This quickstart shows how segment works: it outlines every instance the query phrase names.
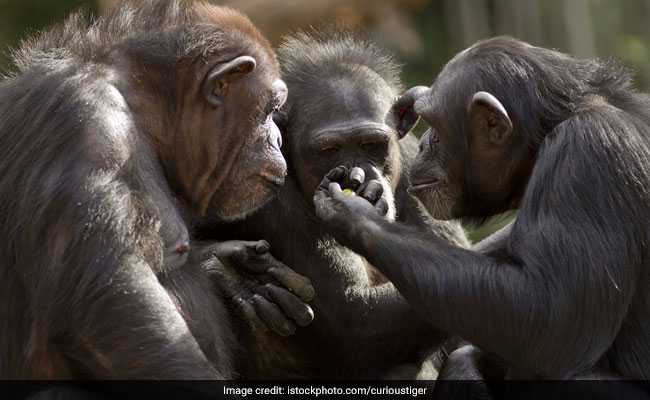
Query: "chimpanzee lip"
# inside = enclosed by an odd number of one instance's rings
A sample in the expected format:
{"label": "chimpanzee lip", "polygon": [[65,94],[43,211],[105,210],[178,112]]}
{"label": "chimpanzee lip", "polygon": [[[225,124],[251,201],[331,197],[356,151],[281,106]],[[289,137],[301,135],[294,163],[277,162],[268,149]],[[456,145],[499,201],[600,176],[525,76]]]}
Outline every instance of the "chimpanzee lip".
{"label": "chimpanzee lip", "polygon": [[267,173],[262,173],[261,176],[264,181],[271,184],[275,186],[283,186],[285,182],[285,177],[283,174],[282,176],[269,174]]}
{"label": "chimpanzee lip", "polygon": [[440,181],[439,179],[435,179],[430,181],[418,183],[411,183],[410,187],[408,188],[409,192],[412,191],[420,191],[430,189],[432,189],[440,185]]}

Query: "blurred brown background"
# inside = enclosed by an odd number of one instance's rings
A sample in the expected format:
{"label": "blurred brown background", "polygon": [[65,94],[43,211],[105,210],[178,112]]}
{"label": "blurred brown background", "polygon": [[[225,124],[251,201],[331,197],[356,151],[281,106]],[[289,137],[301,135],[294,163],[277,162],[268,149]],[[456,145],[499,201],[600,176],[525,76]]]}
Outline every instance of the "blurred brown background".
{"label": "blurred brown background", "polygon": [[[644,89],[650,85],[650,0],[367,0],[225,0],[214,2],[228,5],[243,11],[276,43],[287,33],[299,28],[315,27],[335,23],[363,31],[380,44],[394,52],[405,65],[404,78],[410,84],[430,82],[443,64],[458,51],[479,39],[498,34],[508,34],[543,46],[555,48],[580,56],[619,59],[636,71],[639,83]],[[0,0],[0,67],[6,66],[6,51],[25,35],[61,20],[70,11],[80,7],[100,11],[118,5],[120,0]]]}
{"label": "blurred brown background", "polygon": [[[443,64],[456,53],[479,39],[501,34],[511,35],[538,45],[554,48],[584,57],[616,58],[635,71],[639,86],[646,91],[650,88],[650,0],[363,0],[225,0],[213,2],[231,6],[245,12],[275,44],[282,40],[282,36],[297,29],[337,24],[362,32],[379,44],[391,50],[404,65],[403,77],[407,85],[430,84]],[[120,0],[0,0],[0,70],[6,68],[8,50],[24,36],[61,20],[71,11],[81,7],[94,12],[99,12],[119,5]],[[477,239],[504,223],[503,219],[476,230],[469,229],[473,239]]]}

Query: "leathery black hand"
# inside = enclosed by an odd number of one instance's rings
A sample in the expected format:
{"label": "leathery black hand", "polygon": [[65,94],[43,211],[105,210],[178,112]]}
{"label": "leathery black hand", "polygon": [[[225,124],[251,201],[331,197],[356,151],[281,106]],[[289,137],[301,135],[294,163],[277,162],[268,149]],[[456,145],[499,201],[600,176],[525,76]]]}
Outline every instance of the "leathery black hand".
{"label": "leathery black hand", "polygon": [[283,336],[294,334],[297,326],[306,326],[314,319],[314,312],[307,303],[314,298],[314,289],[309,279],[297,273],[271,255],[269,243],[263,240],[259,241],[228,241],[201,245],[190,253],[194,262],[201,262],[216,257],[225,263],[224,268],[231,268],[227,271],[221,270],[218,284],[229,298],[237,305],[247,321],[257,328],[264,330],[271,330]]}
{"label": "leathery black hand", "polygon": [[365,216],[372,215],[385,216],[388,210],[388,203],[383,197],[383,187],[378,180],[365,181],[365,173],[361,168],[355,167],[350,170],[342,165],[332,170],[324,177],[314,195],[314,204],[317,216],[334,230],[343,230]]}

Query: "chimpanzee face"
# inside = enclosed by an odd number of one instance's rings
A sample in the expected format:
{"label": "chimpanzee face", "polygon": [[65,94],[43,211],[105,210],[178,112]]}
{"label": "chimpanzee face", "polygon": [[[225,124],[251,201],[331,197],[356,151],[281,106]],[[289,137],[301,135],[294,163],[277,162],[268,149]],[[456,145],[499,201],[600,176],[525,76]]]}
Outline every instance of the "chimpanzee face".
{"label": "chimpanzee face", "polygon": [[398,138],[394,128],[386,124],[386,118],[396,94],[385,82],[369,69],[360,69],[318,81],[318,88],[290,88],[289,98],[290,114],[286,135],[289,143],[289,153],[290,167],[295,173],[306,200],[310,203],[316,188],[326,173],[340,165],[361,167],[366,175],[366,180],[378,179],[384,183],[386,193],[392,196],[391,184],[394,176],[398,173],[399,157]]}
{"label": "chimpanzee face", "polygon": [[453,63],[447,65],[430,90],[422,91],[414,103],[414,111],[430,126],[421,140],[419,153],[412,167],[410,193],[420,201],[434,218],[447,219],[466,217],[486,217],[509,209],[515,206],[512,187],[518,186],[519,179],[515,172],[530,170],[524,165],[530,158],[530,153],[520,135],[516,133],[508,113],[502,102],[489,92],[476,90],[466,82],[476,82],[469,69],[455,69]]}
{"label": "chimpanzee face", "polygon": [[464,194],[464,172],[463,155],[466,149],[462,135],[454,134],[454,127],[441,114],[440,104],[430,89],[420,95],[414,102],[414,110],[429,127],[421,139],[418,155],[411,168],[411,185],[408,191],[417,198],[434,218],[446,220],[456,218],[463,208]]}
{"label": "chimpanzee face", "polygon": [[283,105],[287,96],[286,84],[280,79],[279,71],[274,59],[263,51],[254,51],[250,54],[238,55],[221,54],[207,63],[198,76],[197,95],[184,97],[178,107],[181,132],[177,133],[172,151],[176,156],[177,170],[185,187],[186,194],[201,214],[207,212],[225,221],[243,218],[265,204],[274,197],[277,187],[283,184],[286,173],[286,163],[280,150],[281,138],[279,130],[272,118],[272,113]]}

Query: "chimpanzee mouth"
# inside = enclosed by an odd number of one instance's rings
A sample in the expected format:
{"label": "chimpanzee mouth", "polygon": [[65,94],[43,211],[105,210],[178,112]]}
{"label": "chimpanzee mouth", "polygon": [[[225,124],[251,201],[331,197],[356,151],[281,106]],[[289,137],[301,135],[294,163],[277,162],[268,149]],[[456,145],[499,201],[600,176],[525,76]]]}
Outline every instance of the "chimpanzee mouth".
{"label": "chimpanzee mouth", "polygon": [[285,176],[281,176],[273,175],[266,173],[260,173],[261,177],[266,183],[270,183],[274,186],[283,186],[285,182]]}
{"label": "chimpanzee mouth", "polygon": [[411,193],[421,192],[427,190],[433,190],[438,188],[441,184],[441,180],[437,179],[435,179],[430,181],[421,183],[411,183],[411,184],[408,189],[408,192]]}

